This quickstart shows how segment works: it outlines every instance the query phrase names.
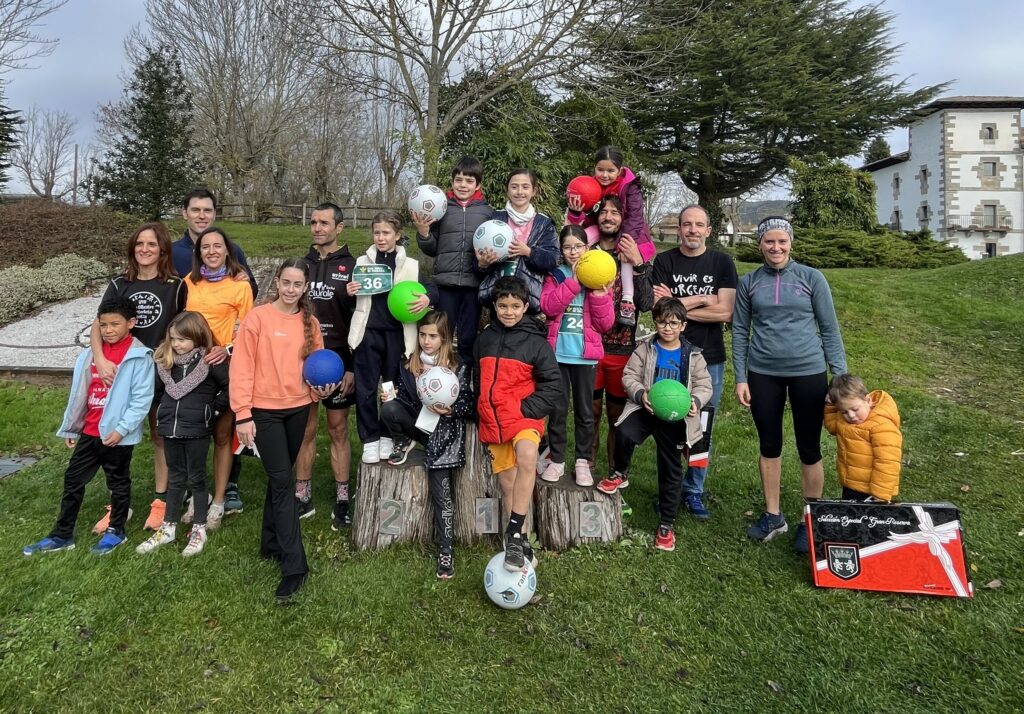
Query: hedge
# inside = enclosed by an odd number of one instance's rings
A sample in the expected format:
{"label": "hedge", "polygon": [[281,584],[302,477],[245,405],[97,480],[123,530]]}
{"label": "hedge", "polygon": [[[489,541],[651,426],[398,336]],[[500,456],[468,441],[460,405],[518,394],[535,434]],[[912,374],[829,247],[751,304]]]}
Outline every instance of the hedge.
{"label": "hedge", "polygon": [[0,326],[20,318],[39,305],[80,297],[89,285],[110,275],[110,269],[100,261],[93,258],[86,258],[73,254],[67,254],[49,259],[39,268],[15,266],[0,270]]}

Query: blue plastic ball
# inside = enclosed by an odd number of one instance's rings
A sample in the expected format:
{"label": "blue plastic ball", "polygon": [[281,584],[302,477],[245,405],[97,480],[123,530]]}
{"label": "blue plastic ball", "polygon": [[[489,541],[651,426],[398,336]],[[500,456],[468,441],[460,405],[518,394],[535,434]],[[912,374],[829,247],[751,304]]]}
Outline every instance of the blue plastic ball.
{"label": "blue plastic ball", "polygon": [[344,365],[340,356],[332,350],[326,349],[321,349],[311,353],[306,359],[303,366],[303,378],[314,387],[321,387],[339,382],[344,374]]}

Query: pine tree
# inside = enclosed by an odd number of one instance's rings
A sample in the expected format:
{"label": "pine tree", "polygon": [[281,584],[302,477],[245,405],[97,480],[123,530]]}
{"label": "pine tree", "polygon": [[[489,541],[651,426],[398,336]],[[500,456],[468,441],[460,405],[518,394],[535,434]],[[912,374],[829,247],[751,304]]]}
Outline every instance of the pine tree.
{"label": "pine tree", "polygon": [[892,155],[890,146],[883,137],[876,137],[871,141],[866,150],[865,157],[865,163],[870,163],[888,158]]}
{"label": "pine tree", "polygon": [[0,85],[0,194],[4,189],[8,180],[7,172],[11,165],[10,157],[17,144],[18,126],[22,123],[17,111],[9,109],[6,105],[2,85]]}
{"label": "pine tree", "polygon": [[149,218],[158,218],[167,210],[174,207],[185,192],[194,185],[200,173],[200,163],[194,148],[191,114],[192,97],[188,89],[175,51],[170,47],[146,48],[125,89],[122,101],[114,107],[113,115],[121,117],[116,139],[106,153],[89,189],[113,208]]}

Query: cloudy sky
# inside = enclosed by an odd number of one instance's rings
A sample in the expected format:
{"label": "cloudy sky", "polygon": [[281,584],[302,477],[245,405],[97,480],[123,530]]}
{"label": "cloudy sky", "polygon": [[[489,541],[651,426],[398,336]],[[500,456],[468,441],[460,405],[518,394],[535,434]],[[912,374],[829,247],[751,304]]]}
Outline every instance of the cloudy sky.
{"label": "cloudy sky", "polygon": [[[1024,79],[1019,32],[1024,25],[1024,3],[1019,0],[992,0],[986,3],[955,0],[888,0],[883,6],[896,17],[892,24],[893,41],[903,45],[902,54],[892,70],[897,77],[908,79],[911,88],[953,80],[949,95],[1024,95]],[[79,142],[88,143],[93,132],[96,106],[120,98],[123,69],[123,40],[132,27],[145,21],[143,0],[72,0],[50,17],[41,33],[60,41],[55,51],[48,57],[34,61],[34,68],[14,71],[7,76],[7,101],[12,108],[25,109],[33,105],[67,111],[78,119]],[[906,150],[906,130],[895,130],[888,138],[894,151]],[[23,190],[15,176],[9,190]]]}

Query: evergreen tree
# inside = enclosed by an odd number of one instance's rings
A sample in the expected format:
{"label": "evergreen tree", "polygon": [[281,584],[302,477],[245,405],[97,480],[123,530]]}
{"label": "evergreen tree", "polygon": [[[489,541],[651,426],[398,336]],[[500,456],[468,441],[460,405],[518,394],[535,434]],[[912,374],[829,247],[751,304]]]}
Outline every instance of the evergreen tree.
{"label": "evergreen tree", "polygon": [[880,136],[873,139],[867,147],[865,155],[865,163],[870,163],[888,158],[892,155],[891,148],[884,138]]}
{"label": "evergreen tree", "polygon": [[868,172],[854,170],[841,160],[830,160],[822,154],[807,162],[793,160],[791,166],[791,182],[795,199],[792,210],[793,222],[799,226],[832,229],[851,229],[861,231],[870,231],[876,227],[875,183]]}
{"label": "evergreen tree", "polygon": [[8,181],[7,171],[11,166],[11,155],[17,144],[18,126],[22,123],[17,111],[10,109],[6,106],[2,83],[0,85],[0,193],[1,195]]}
{"label": "evergreen tree", "polygon": [[147,46],[124,91],[124,97],[111,114],[120,117],[116,138],[101,161],[90,189],[109,205],[119,210],[154,219],[176,206],[182,195],[197,182],[200,172],[200,164],[194,148],[191,115],[192,96],[188,90],[175,50],[167,47],[153,48]]}

